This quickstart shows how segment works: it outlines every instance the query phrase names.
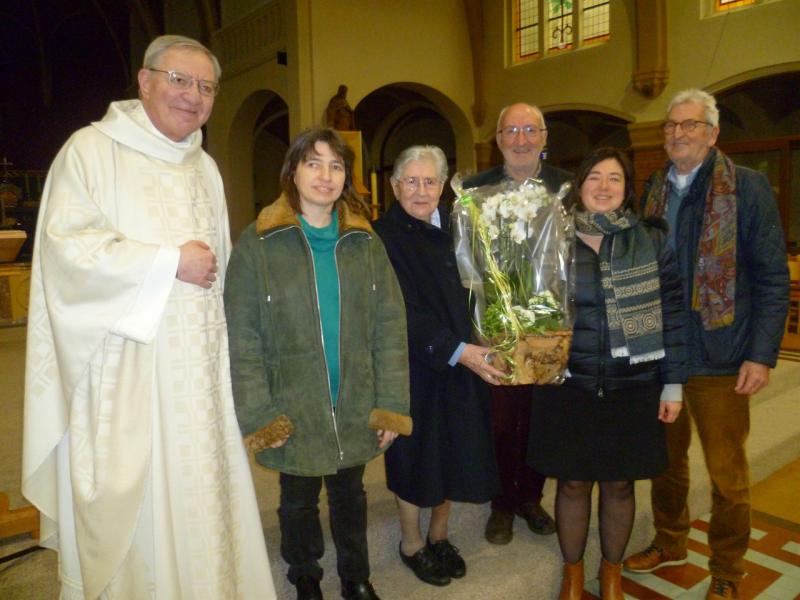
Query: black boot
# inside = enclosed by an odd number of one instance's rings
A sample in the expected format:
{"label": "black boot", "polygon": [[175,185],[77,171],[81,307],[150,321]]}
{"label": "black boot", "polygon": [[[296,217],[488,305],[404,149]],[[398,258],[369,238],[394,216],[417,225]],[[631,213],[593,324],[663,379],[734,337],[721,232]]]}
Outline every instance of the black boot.
{"label": "black boot", "polygon": [[323,600],[323,596],[320,588],[319,581],[310,575],[301,575],[297,580],[295,584],[297,591],[297,600]]}
{"label": "black boot", "polygon": [[342,580],[342,584],[341,588],[342,598],[346,600],[380,600],[372,585],[369,581],[355,582],[354,581]]}

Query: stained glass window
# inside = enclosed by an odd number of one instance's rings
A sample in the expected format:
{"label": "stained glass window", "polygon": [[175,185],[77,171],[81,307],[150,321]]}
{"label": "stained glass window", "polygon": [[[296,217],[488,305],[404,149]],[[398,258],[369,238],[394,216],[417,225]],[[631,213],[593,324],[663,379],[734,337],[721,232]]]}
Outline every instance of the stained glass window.
{"label": "stained glass window", "polygon": [[514,4],[516,9],[515,20],[515,54],[517,58],[526,58],[538,54],[539,50],[539,0],[520,0]]}
{"label": "stained glass window", "polygon": [[[508,0],[511,2],[513,21],[513,59],[520,63],[545,54],[562,52],[579,46],[603,42],[609,39],[610,31],[610,0]],[[576,39],[576,30],[580,31],[580,39]]]}
{"label": "stained glass window", "polygon": [[609,0],[584,0],[581,4],[581,37],[583,42],[592,43],[606,40],[609,36]]}
{"label": "stained glass window", "polygon": [[573,11],[573,0],[548,0],[547,33],[547,47],[551,50],[560,50],[572,47],[573,33],[572,17]]}

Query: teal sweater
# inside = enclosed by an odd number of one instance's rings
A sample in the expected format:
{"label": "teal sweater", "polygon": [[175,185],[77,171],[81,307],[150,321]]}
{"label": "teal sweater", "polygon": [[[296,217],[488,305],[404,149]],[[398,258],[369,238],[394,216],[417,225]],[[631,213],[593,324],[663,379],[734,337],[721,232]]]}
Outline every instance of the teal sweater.
{"label": "teal sweater", "polygon": [[338,215],[334,210],[330,225],[320,228],[311,226],[303,217],[299,216],[302,228],[312,250],[313,260],[320,314],[324,351],[326,360],[332,406],[336,407],[338,395],[340,374],[339,365],[339,324],[340,303],[338,275],[335,254],[335,248],[338,237]]}

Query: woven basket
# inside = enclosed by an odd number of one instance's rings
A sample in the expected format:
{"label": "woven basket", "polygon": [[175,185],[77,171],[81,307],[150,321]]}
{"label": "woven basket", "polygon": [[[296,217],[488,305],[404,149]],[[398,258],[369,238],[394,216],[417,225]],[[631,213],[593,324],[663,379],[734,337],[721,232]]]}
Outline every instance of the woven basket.
{"label": "woven basket", "polygon": [[564,371],[567,365],[572,336],[572,331],[555,331],[540,335],[527,335],[519,340],[510,356],[510,362],[505,353],[499,352],[492,355],[491,364],[497,368],[510,373],[511,378],[503,383],[507,385],[519,385],[532,384],[541,385],[562,382]]}

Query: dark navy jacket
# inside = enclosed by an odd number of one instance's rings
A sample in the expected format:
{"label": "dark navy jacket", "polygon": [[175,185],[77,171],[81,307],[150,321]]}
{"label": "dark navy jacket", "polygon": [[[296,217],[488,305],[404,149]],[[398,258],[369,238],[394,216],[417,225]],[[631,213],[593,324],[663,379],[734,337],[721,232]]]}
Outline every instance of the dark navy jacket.
{"label": "dark navy jacket", "polygon": [[[664,348],[666,356],[660,360],[644,362],[631,365],[628,357],[611,357],[608,327],[598,254],[580,239],[576,238],[575,287],[575,305],[576,317],[569,360],[570,377],[565,380],[564,386],[576,387],[602,397],[607,392],[654,383],[684,383],[687,379],[684,325],[685,318],[680,277],[673,252],[666,242],[666,224],[662,219],[648,220],[636,226],[645,230],[653,241],[659,266]],[[613,236],[605,236],[602,244],[610,244]]]}
{"label": "dark navy jacket", "polygon": [[[747,360],[775,367],[788,309],[789,281],[785,243],[776,201],[765,175],[747,168],[736,165],[737,225],[737,265],[734,322],[729,326],[709,331],[704,331],[699,313],[691,310],[692,285],[707,192],[710,185],[717,149],[712,148],[701,167],[679,209],[675,234],[677,261],[683,283],[684,301],[687,312],[687,339],[689,346],[689,375],[736,375],[742,362]],[[652,175],[646,186],[641,207],[644,213],[646,199],[653,180]]]}

